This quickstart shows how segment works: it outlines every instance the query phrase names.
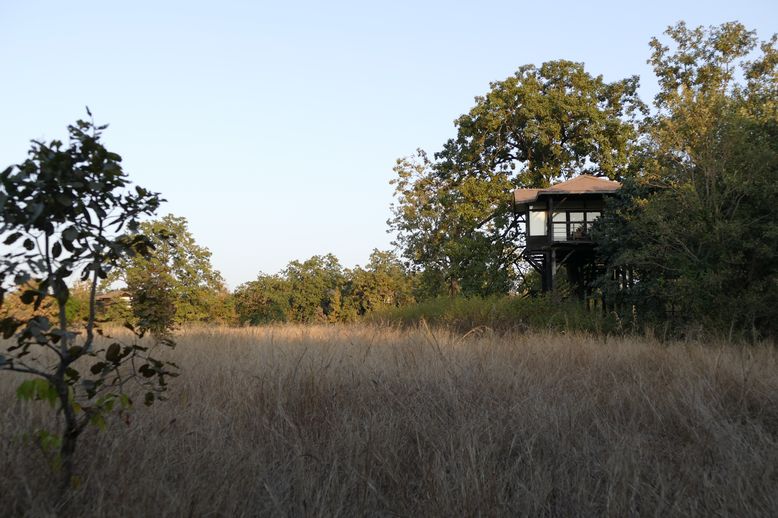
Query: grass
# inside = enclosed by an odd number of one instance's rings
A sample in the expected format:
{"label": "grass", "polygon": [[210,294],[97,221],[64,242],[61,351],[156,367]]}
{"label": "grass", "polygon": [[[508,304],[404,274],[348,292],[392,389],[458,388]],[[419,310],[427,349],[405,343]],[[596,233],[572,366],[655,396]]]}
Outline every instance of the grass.
{"label": "grass", "polygon": [[[401,329],[372,326],[288,327],[194,330],[181,331],[173,358],[182,365],[183,375],[173,381],[168,402],[136,409],[129,423],[113,420],[105,432],[88,431],[79,446],[77,468],[83,480],[73,492],[69,512],[85,516],[359,516],[488,516],[503,515],[592,516],[778,516],[778,353],[773,346],[734,347],[726,344],[660,343],[640,338],[607,338],[573,334],[473,332],[467,335],[442,329]],[[52,516],[54,493],[44,455],[20,439],[23,432],[47,424],[45,406],[17,402],[12,393],[20,378],[0,376],[0,507],[6,515]]]}
{"label": "grass", "polygon": [[458,329],[463,332],[481,326],[500,331],[568,331],[594,333],[622,333],[628,331],[635,331],[636,322],[622,322],[613,314],[604,315],[601,310],[589,310],[576,300],[557,301],[551,296],[535,297],[503,296],[485,297],[441,297],[393,308],[384,308],[367,316],[368,320],[377,324],[399,324],[406,327],[414,327],[424,321],[432,325]]}

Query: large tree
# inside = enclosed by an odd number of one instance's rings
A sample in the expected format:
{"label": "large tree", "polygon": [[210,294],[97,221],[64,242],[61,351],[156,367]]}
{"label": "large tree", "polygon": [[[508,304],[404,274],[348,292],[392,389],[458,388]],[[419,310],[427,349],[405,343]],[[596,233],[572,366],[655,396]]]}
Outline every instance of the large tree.
{"label": "large tree", "polygon": [[708,28],[689,28],[683,22],[667,29],[668,43],[653,38],[651,62],[661,85],[648,131],[654,163],[642,178],[628,184],[597,232],[603,253],[617,270],[631,273],[630,283],[608,277],[604,285],[612,300],[637,309],[640,314],[665,321],[669,315],[677,326],[688,327],[691,322],[722,330],[759,331],[774,334],[778,329],[778,222],[775,201],[778,197],[778,56],[775,36],[755,54],[756,34],[735,22]]}
{"label": "large tree", "polygon": [[545,187],[555,180],[591,173],[618,179],[633,174],[631,157],[638,149],[638,125],[645,108],[637,95],[637,76],[610,83],[585,71],[583,64],[563,60],[544,63],[540,68],[527,64],[506,80],[491,83],[488,94],[477,98],[474,108],[456,120],[457,136],[448,141],[432,160],[422,151],[414,157],[399,160],[396,167],[394,216],[389,223],[405,256],[415,268],[422,271],[423,284],[431,284],[430,294],[439,291],[485,294],[506,291],[515,279],[511,272],[521,243],[510,213],[510,193],[516,187]]}

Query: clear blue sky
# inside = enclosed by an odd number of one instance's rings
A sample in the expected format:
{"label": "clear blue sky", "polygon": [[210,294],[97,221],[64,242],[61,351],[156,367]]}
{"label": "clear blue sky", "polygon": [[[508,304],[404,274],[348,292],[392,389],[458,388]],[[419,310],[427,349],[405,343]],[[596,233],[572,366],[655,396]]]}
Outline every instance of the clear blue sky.
{"label": "clear blue sky", "polygon": [[434,152],[454,131],[452,120],[472,107],[474,96],[486,93],[490,81],[507,78],[519,65],[560,58],[585,62],[589,71],[612,80],[639,73],[643,98],[649,101],[657,87],[646,63],[649,39],[680,18],[695,26],[740,20],[765,39],[778,29],[778,1],[514,2],[386,2],[132,1],[1,1],[0,6],[0,167],[24,160],[30,138],[64,138],[66,125],[82,115],[88,104],[98,121],[111,124],[105,138],[108,147],[124,156],[125,168],[135,183],[162,192],[169,201],[162,210],[186,217],[198,242],[213,251],[213,262],[233,288],[262,272],[275,273],[290,260],[333,251],[346,267],[365,263],[372,248],[388,248],[391,238],[386,232],[394,160],[421,147]]}

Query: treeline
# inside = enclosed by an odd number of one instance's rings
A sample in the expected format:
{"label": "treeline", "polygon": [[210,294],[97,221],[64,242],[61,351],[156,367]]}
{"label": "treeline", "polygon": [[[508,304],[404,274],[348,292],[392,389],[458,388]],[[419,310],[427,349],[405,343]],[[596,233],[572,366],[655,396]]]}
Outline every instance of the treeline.
{"label": "treeline", "polygon": [[358,318],[379,310],[407,305],[415,301],[413,279],[399,260],[389,252],[374,250],[366,267],[343,268],[336,257],[331,254],[314,256],[304,261],[292,261],[280,273],[273,275],[260,274],[257,279],[243,284],[236,289],[233,295],[237,317],[240,323],[259,324],[275,322],[329,323],[354,321]]}
{"label": "treeline", "polygon": [[[95,305],[97,322],[121,325],[127,323],[143,329],[160,332],[171,327],[194,323],[213,324],[233,324],[237,322],[233,299],[221,275],[211,264],[211,252],[195,242],[185,218],[168,215],[162,218],[140,223],[136,233],[154,249],[146,256],[139,254],[126,255],[115,263],[99,285]],[[5,295],[0,311],[0,315],[26,319],[35,314],[44,315],[53,320],[57,317],[56,301],[50,294],[36,310],[22,299],[32,285],[21,285]],[[65,308],[68,322],[78,324],[88,321],[90,306],[90,282],[76,282],[70,286]]]}

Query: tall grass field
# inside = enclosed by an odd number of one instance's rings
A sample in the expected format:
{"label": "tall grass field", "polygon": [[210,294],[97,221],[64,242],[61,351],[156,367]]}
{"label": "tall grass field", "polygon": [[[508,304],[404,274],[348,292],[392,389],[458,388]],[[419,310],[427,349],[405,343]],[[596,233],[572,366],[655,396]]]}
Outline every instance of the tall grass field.
{"label": "tall grass field", "polygon": [[[104,431],[90,429],[81,440],[77,454],[78,483],[66,507],[72,516],[769,516],[778,516],[778,352],[770,345],[737,346],[725,343],[657,342],[647,338],[614,338],[574,333],[477,330],[467,333],[448,328],[361,325],[180,330],[171,359],[181,365],[181,376],[171,381],[169,400],[146,408],[139,401],[128,419],[113,419]],[[55,424],[46,403],[19,402],[13,392],[22,378],[6,375],[0,377],[0,515],[55,516],[56,488],[48,457],[24,436],[31,431]]]}

